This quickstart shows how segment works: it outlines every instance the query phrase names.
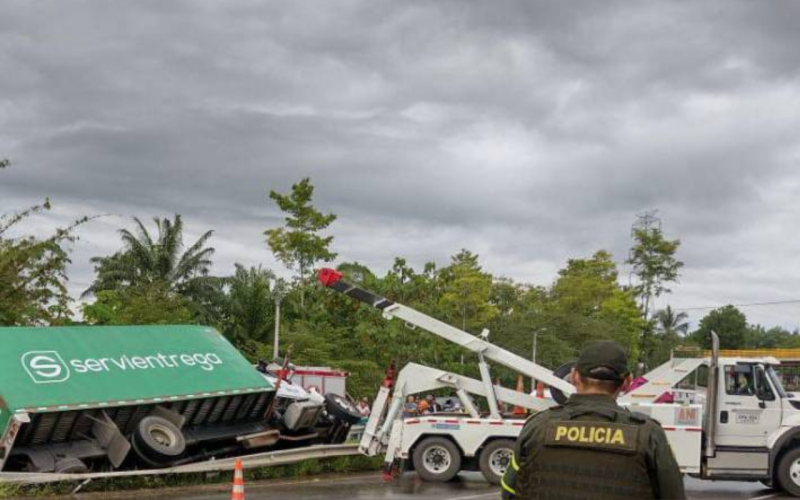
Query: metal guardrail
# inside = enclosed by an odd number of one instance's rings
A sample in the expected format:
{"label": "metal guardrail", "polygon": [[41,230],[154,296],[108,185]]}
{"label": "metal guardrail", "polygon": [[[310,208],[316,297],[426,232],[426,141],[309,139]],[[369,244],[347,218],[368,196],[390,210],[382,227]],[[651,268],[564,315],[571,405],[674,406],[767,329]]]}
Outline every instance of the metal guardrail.
{"label": "metal guardrail", "polygon": [[[73,474],[6,472],[0,473],[0,483],[21,484],[40,484],[63,481],[85,481],[95,479],[119,477],[192,473],[215,472],[229,471],[233,470],[236,457],[230,457],[222,459],[216,459],[169,468]],[[358,449],[358,444],[343,444],[339,445],[318,445],[289,450],[274,451],[240,456],[246,469],[270,466],[291,464],[305,460],[337,457],[355,455],[359,454]]]}

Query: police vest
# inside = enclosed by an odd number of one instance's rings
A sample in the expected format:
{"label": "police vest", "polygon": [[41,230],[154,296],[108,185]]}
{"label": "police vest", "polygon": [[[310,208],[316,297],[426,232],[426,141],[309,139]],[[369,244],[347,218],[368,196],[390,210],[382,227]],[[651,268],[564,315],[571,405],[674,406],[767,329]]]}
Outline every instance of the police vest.
{"label": "police vest", "polygon": [[644,435],[644,425],[648,420],[625,412],[606,409],[597,410],[563,407],[553,411],[532,434],[527,457],[517,473],[516,498],[523,499],[571,500],[576,499],[609,500],[626,499],[655,499],[648,471],[646,454],[648,437]]}

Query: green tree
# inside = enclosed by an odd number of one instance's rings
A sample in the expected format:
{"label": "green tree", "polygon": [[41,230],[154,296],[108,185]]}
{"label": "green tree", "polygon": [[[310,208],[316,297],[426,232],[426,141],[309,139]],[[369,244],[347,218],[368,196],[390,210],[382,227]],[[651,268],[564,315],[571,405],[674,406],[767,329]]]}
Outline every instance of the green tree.
{"label": "green tree", "polygon": [[463,249],[451,259],[451,265],[441,271],[440,276],[443,292],[439,301],[439,305],[444,315],[451,321],[455,322],[461,329],[466,331],[470,330],[476,333],[486,326],[491,319],[497,314],[497,309],[490,301],[492,297],[492,278],[490,274],[483,271],[478,262],[478,255]]}
{"label": "green tree", "polygon": [[680,239],[670,240],[665,238],[660,226],[651,214],[645,214],[633,228],[633,235],[634,243],[626,263],[632,267],[632,273],[636,278],[636,283],[633,287],[645,319],[641,335],[641,356],[640,360],[648,364],[653,355],[654,345],[652,338],[654,326],[650,321],[650,312],[654,300],[664,293],[671,292],[667,285],[678,281],[680,268],[684,265],[675,256],[680,244]]}
{"label": "green tree", "polygon": [[180,215],[175,215],[174,219],[164,218],[154,218],[158,235],[154,238],[140,219],[134,218],[136,233],[126,229],[119,230],[124,248],[110,256],[92,258],[91,262],[95,265],[96,279],[83,296],[96,295],[99,291],[112,290],[124,290],[131,287],[140,287],[145,288],[149,285],[165,286],[168,291],[198,302],[219,290],[220,280],[209,275],[214,248],[206,246],[214,231],[207,231],[189,247],[185,249],[183,242],[183,223]]}
{"label": "green tree", "polygon": [[[42,325],[63,323],[69,321],[71,314],[69,307],[71,300],[67,291],[69,255],[66,245],[76,240],[75,228],[89,220],[86,216],[76,220],[67,227],[58,229],[48,237],[40,238],[33,236],[9,236],[14,228],[32,216],[51,210],[51,202],[47,199],[42,203],[14,213],[0,215],[0,325]],[[0,170],[10,167],[8,160],[0,159]]]}
{"label": "green tree", "polygon": [[237,263],[234,276],[228,281],[228,315],[230,324],[226,333],[238,343],[250,340],[261,342],[266,342],[274,325],[274,301],[272,295],[273,283],[276,277],[271,271],[257,267],[246,268]]}
{"label": "green tree", "polygon": [[706,349],[711,348],[711,332],[714,331],[719,335],[720,341],[720,348],[725,349],[742,349],[747,347],[746,343],[748,332],[748,327],[746,316],[738,309],[732,305],[726,306],[713,310],[700,320],[697,330],[692,333],[692,337],[696,343]]}
{"label": "green tree", "polygon": [[319,234],[337,219],[335,214],[324,214],[316,209],[311,203],[313,198],[314,188],[309,178],[305,178],[292,186],[290,194],[285,195],[272,190],[269,196],[286,215],[284,227],[269,229],[265,231],[268,245],[277,258],[290,269],[296,271],[300,295],[301,308],[305,308],[305,288],[316,263],[321,262],[329,262],[338,255],[329,250],[333,236],[324,237]]}
{"label": "green tree", "polygon": [[668,360],[673,349],[679,345],[688,331],[689,326],[688,319],[688,315],[684,312],[677,312],[669,306],[656,312],[653,317],[655,324],[655,337],[653,341],[654,346],[651,360],[647,360],[651,366],[660,364]]}
{"label": "green tree", "polygon": [[664,335],[668,334],[678,336],[686,335],[689,327],[688,316],[685,312],[680,312],[676,313],[669,305],[664,309],[660,310],[653,316],[656,321],[656,331],[660,334]]}
{"label": "green tree", "polygon": [[194,311],[187,299],[170,290],[167,283],[153,282],[129,287],[119,290],[106,290],[98,291],[94,303],[82,305],[82,312],[86,323],[94,325],[138,325],[161,324],[191,324],[196,322]]}
{"label": "green tree", "polygon": [[[638,337],[643,327],[644,321],[631,291],[620,287],[617,280],[618,275],[616,266],[608,252],[600,250],[589,259],[570,259],[549,292],[539,319],[540,329],[546,329],[545,341],[550,336],[550,342],[559,350],[551,362],[560,364],[573,358],[586,341],[604,339],[618,340],[628,351],[632,360],[639,356]],[[569,353],[569,358],[558,358]]]}
{"label": "green tree", "polygon": [[632,271],[638,280],[634,290],[639,300],[646,319],[648,319],[653,300],[663,294],[671,291],[668,287],[669,283],[678,282],[679,272],[684,263],[676,259],[675,255],[680,245],[680,239],[670,240],[665,238],[660,227],[649,224],[643,224],[638,227],[634,227],[633,232],[634,243],[626,263],[632,266]]}

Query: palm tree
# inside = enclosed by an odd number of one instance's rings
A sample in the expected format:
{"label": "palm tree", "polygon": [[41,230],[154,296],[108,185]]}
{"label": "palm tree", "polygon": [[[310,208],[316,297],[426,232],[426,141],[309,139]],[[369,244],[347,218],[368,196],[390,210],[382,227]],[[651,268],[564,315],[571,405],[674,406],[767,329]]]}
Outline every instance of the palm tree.
{"label": "palm tree", "polygon": [[680,312],[676,313],[669,305],[665,308],[654,313],[653,320],[655,324],[656,335],[654,339],[654,347],[651,361],[660,364],[670,359],[672,351],[681,343],[681,339],[687,332],[689,327],[688,316],[685,312]]}
{"label": "palm tree", "polygon": [[111,256],[91,258],[91,262],[95,265],[96,279],[89,289],[84,292],[84,296],[92,295],[104,290],[120,290],[136,286],[145,286],[160,284],[166,287],[168,291],[189,297],[199,298],[212,289],[217,289],[219,280],[208,275],[212,264],[210,259],[215,249],[206,245],[214,231],[207,231],[195,243],[185,250],[183,243],[183,223],[180,215],[175,215],[174,219],[154,217],[158,234],[155,240],[140,219],[134,218],[137,227],[135,233],[127,229],[119,230],[124,248]]}
{"label": "palm tree", "polygon": [[274,324],[273,302],[274,297],[271,289],[275,280],[275,276],[270,270],[257,267],[246,268],[240,264],[236,264],[236,272],[227,282],[229,289],[227,297],[230,320],[230,334],[237,341],[255,340],[265,342]]}
{"label": "palm tree", "polygon": [[685,312],[680,312],[676,314],[674,310],[668,305],[665,309],[659,310],[654,316],[657,331],[661,336],[674,337],[685,335],[689,329],[688,316]]}

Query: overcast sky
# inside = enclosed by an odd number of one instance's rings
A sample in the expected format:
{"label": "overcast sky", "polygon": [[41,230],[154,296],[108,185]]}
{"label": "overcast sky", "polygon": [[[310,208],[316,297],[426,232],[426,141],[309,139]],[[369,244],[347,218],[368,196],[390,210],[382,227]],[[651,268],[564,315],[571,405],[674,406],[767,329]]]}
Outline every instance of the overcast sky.
{"label": "overcast sky", "polygon": [[[666,235],[682,239],[679,256],[685,263],[680,283],[662,303],[685,307],[800,299],[800,25],[800,1],[647,2],[421,1],[68,1],[2,0],[0,7],[0,156],[11,159],[15,168],[0,175],[0,214],[51,197],[55,210],[28,223],[26,230],[41,234],[77,215],[107,215],[80,229],[81,240],[74,246],[71,289],[77,294],[92,281],[91,256],[110,254],[119,247],[118,228],[131,225],[130,218],[183,214],[190,241],[207,229],[215,229],[216,274],[232,273],[234,261],[280,269],[264,244],[262,230],[281,224],[267,191],[285,191],[307,175],[317,187],[316,206],[340,216],[331,229],[340,261],[358,261],[383,272],[401,255],[418,267],[430,259],[442,264],[462,247],[478,252],[487,270],[520,281],[548,285],[568,258],[588,256],[602,247],[624,262],[636,213],[658,208]],[[752,322],[800,327],[800,304],[743,308]],[[706,311],[691,311],[696,322]]]}

